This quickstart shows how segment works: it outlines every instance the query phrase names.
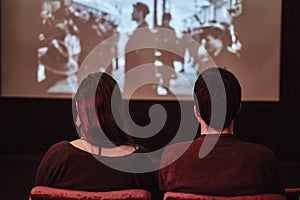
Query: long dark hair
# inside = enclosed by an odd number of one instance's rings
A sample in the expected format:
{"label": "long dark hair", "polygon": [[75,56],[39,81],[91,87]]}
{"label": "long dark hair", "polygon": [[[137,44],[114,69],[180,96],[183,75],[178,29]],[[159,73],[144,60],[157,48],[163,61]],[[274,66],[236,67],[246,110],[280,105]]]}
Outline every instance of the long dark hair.
{"label": "long dark hair", "polygon": [[[77,106],[77,113],[79,116],[81,123],[78,131],[81,136],[91,143],[100,146],[111,147],[125,144],[134,145],[132,138],[128,134],[126,124],[124,121],[123,112],[123,102],[120,89],[116,81],[106,73],[96,72],[88,75],[80,84],[73,100],[73,106]],[[120,121],[118,125],[116,121]]]}

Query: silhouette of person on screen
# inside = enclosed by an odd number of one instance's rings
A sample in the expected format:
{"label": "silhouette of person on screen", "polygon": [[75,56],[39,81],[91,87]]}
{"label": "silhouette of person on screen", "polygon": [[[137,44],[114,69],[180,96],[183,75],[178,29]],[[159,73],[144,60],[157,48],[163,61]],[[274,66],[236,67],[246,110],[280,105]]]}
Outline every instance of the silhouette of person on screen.
{"label": "silhouette of person on screen", "polygon": [[[105,73],[97,72],[88,75],[81,83],[74,97],[73,102],[74,121],[80,138],[72,141],[62,141],[52,145],[47,151],[40,163],[35,178],[35,185],[40,185],[60,188],[91,191],[106,191],[126,189],[145,189],[151,192],[154,197],[157,198],[158,192],[158,182],[156,172],[140,173],[130,173],[131,169],[142,169],[152,165],[151,159],[146,157],[140,163],[138,155],[145,152],[144,148],[136,144],[126,130],[126,124],[124,121],[121,92],[117,83],[111,76]],[[114,168],[115,166],[122,167],[121,169]]]}
{"label": "silhouette of person on screen", "polygon": [[[193,141],[183,142],[172,145],[166,148],[161,157],[161,165],[166,167],[160,169],[159,175],[160,181],[160,189],[165,192],[172,191],[186,192],[203,194],[228,196],[257,194],[264,193],[273,193],[284,194],[284,190],[280,182],[280,178],[277,166],[277,161],[273,152],[264,145],[241,141],[234,134],[234,124],[238,113],[241,108],[241,87],[237,78],[229,71],[224,68],[217,68],[213,67],[202,71],[195,83],[194,88],[194,114],[201,127],[201,135]],[[174,156],[183,151],[183,155],[174,161]]]}
{"label": "silhouette of person on screen", "polygon": [[[161,73],[163,82],[163,86],[167,89],[168,93],[170,93],[169,89],[170,81],[173,77],[173,79],[177,78],[177,77],[174,66],[174,62],[177,58],[176,54],[167,50],[159,49],[159,52],[162,54],[157,58],[163,63],[163,67],[159,67],[158,70]],[[176,36],[175,30],[174,28],[170,26],[171,17],[171,13],[164,13],[162,17],[162,23],[161,28],[163,28],[164,29],[159,29],[158,34],[160,43],[164,45],[168,49],[173,49],[177,47],[177,41],[179,41]],[[168,28],[168,31],[163,30]]]}
{"label": "silhouette of person on screen", "polygon": [[[138,24],[137,28],[133,32],[128,41],[125,48],[126,49],[125,60],[125,71],[124,93],[127,97],[137,86],[139,87],[132,96],[141,97],[153,97],[156,93],[156,86],[149,82],[155,82],[156,78],[155,73],[154,63],[155,59],[154,53],[154,49],[146,47],[154,41],[153,34],[149,28],[145,18],[149,13],[149,9],[147,5],[139,2],[133,5],[132,19]],[[137,74],[132,78],[126,77],[126,74],[130,71]],[[139,67],[140,71],[137,70]]]}

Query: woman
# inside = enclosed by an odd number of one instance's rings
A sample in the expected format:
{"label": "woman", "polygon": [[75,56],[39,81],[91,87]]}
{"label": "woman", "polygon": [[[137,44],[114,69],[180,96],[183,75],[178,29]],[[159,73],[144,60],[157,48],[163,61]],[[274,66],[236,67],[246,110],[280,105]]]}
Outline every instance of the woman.
{"label": "woman", "polygon": [[[123,117],[121,92],[117,83],[112,77],[105,73],[98,72],[89,75],[82,81],[75,95],[73,104],[76,109],[76,126],[81,138],[70,142],[64,141],[59,142],[50,147],[43,158],[36,174],[35,185],[43,185],[60,188],[72,189],[90,191],[105,191],[136,188],[141,188],[150,191],[155,198],[158,194],[158,185],[155,172],[141,173],[134,173],[134,168],[136,165],[147,166],[151,165],[151,161],[144,159],[142,163],[137,162],[138,155],[146,151],[140,146],[135,144],[129,135],[124,132],[126,123],[122,123]],[[134,167],[130,173],[130,167]],[[120,166],[119,170],[116,166]]]}

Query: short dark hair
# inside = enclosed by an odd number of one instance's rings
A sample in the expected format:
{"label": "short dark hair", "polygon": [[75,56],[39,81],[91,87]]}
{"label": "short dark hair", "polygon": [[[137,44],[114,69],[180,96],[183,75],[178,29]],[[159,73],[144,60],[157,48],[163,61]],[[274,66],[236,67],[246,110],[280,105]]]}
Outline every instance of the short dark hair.
{"label": "short dark hair", "polygon": [[169,13],[164,13],[162,17],[163,20],[171,20],[171,14]]}
{"label": "short dark hair", "polygon": [[[73,106],[77,105],[77,115],[79,115],[82,127],[78,131],[81,136],[85,136],[88,141],[93,144],[107,147],[118,146],[124,144],[134,144],[133,140],[126,132],[126,123],[124,122],[122,98],[120,89],[116,81],[109,75],[105,73],[97,72],[88,75],[80,84],[74,98]],[[117,125],[117,117],[121,123]],[[113,105],[115,111],[113,114],[112,107]],[[112,94],[114,98],[112,102]]]}
{"label": "short dark hair", "polygon": [[204,38],[205,38],[209,35],[216,39],[220,39],[226,45],[230,45],[231,43],[231,37],[228,29],[224,26],[223,26],[224,28],[217,27],[211,26],[207,27],[202,28],[203,32],[202,34],[201,32],[201,37]]}
{"label": "short dark hair", "polygon": [[223,40],[224,31],[221,29],[217,27],[204,27],[203,30],[202,37],[208,37],[206,36],[210,35],[215,38],[218,38]]}
{"label": "short dark hair", "polygon": [[[205,123],[217,130],[222,130],[230,125],[232,121],[236,116],[239,110],[242,96],[241,87],[237,78],[231,72],[224,68],[214,68],[209,68],[201,72],[196,81],[194,87],[194,101],[197,108],[201,116]],[[226,100],[226,111],[225,120],[223,115],[218,113],[224,113],[223,108],[218,107],[224,105]],[[214,105],[214,113],[217,113],[216,116],[212,116],[212,105]],[[214,122],[214,124],[210,124],[210,122]],[[225,89],[225,95],[223,92]],[[214,119],[211,118],[214,117]]]}
{"label": "short dark hair", "polygon": [[143,3],[139,2],[137,2],[137,3],[133,5],[135,9],[136,8],[138,11],[142,11],[143,13],[144,18],[148,13],[149,15],[149,9],[147,5]]}

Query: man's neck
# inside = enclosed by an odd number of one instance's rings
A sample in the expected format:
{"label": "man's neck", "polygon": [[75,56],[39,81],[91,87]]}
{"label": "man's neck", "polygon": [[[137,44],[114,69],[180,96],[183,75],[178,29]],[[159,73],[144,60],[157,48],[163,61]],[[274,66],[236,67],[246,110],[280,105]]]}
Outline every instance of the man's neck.
{"label": "man's neck", "polygon": [[139,26],[140,26],[144,23],[144,19],[142,17],[141,19],[137,21],[138,25]]}
{"label": "man's neck", "polygon": [[200,123],[201,125],[201,135],[208,134],[233,134],[234,132],[233,126],[233,122],[227,127],[222,130],[217,130],[212,127],[208,126],[205,122]]}
{"label": "man's neck", "polygon": [[221,135],[224,134],[232,134],[233,136],[233,132],[224,131],[220,131],[214,130],[216,131],[206,132],[201,132],[201,135],[206,135],[221,134]]}

